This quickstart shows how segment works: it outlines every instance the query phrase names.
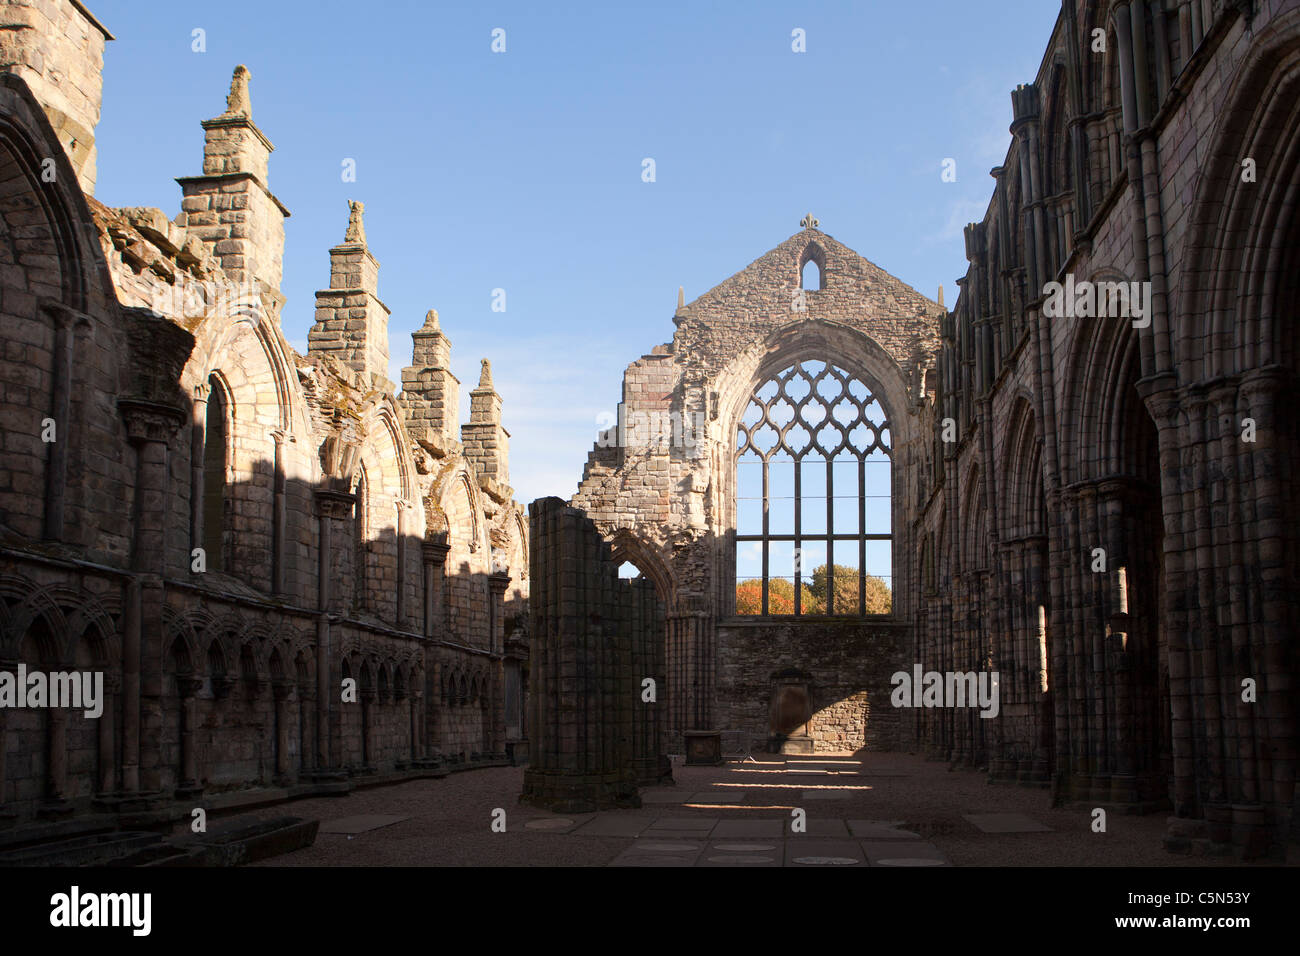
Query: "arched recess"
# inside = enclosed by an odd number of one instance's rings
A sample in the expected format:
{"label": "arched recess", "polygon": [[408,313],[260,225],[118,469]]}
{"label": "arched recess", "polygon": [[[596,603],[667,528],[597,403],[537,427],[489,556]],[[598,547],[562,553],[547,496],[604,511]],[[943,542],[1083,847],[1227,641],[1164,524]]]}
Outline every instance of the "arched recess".
{"label": "arched recess", "polygon": [[[724,438],[713,466],[716,499],[719,505],[724,548],[720,558],[719,598],[723,614],[735,614],[737,500],[739,491],[736,458],[738,429],[756,388],[786,368],[803,362],[831,362],[865,387],[870,395],[869,402],[878,404],[887,425],[881,434],[887,441],[891,462],[905,461],[908,449],[919,439],[919,430],[909,401],[907,381],[896,361],[875,341],[855,328],[836,322],[815,320],[795,323],[780,330],[734,358],[716,377],[718,400],[717,433]],[[891,614],[902,617],[907,614],[911,573],[910,516],[907,509],[905,476],[901,467],[891,467],[889,485],[891,528],[890,564],[892,580]],[[854,555],[855,567],[861,555]]]}
{"label": "arched recess", "polygon": [[385,395],[367,406],[358,425],[358,432],[364,436],[358,451],[358,471],[364,470],[367,494],[364,504],[367,522],[365,549],[371,579],[393,583],[381,589],[372,587],[359,607],[364,607],[388,623],[403,626],[408,609],[417,606],[420,559],[411,553],[411,544],[422,539],[425,531],[424,508],[415,508],[414,462],[390,396]]}
{"label": "arched recess", "polygon": [[[297,436],[311,435],[306,409],[287,344],[257,298],[231,300],[218,295],[212,304],[216,310],[194,324],[195,347],[182,375],[182,384],[195,398],[192,442],[188,442],[192,477],[190,489],[194,538],[208,550],[214,539],[209,527],[212,518],[207,476],[216,459],[209,451],[208,428],[215,403],[221,404],[226,426],[226,486],[223,493],[227,512],[239,513],[242,519],[236,529],[226,522],[224,547],[219,559],[224,569],[253,587],[270,591],[284,575],[282,550],[294,536],[296,515],[285,508],[285,480],[289,473],[314,475],[316,469],[305,450],[298,447]],[[288,525],[282,540],[277,529],[277,512]]]}
{"label": "arched recess", "polygon": [[628,529],[618,529],[609,537],[612,563],[617,567],[627,562],[635,565],[642,574],[654,584],[657,596],[670,614],[675,607],[676,584],[671,569],[660,550],[644,541]]}
{"label": "arched recess", "polygon": [[[1175,304],[1178,314],[1188,318],[1175,326],[1175,365],[1181,383],[1191,383],[1277,364],[1296,368],[1294,314],[1285,311],[1285,301],[1294,299],[1297,211],[1300,193],[1300,10],[1278,16],[1258,35],[1223,101],[1191,209],[1185,262]],[[1244,159],[1254,162],[1254,177],[1245,177]]]}
{"label": "arched recess", "polygon": [[446,562],[443,584],[445,599],[443,604],[451,631],[455,639],[485,646],[488,639],[486,619],[475,613],[487,585],[486,578],[491,569],[491,551],[487,521],[484,515],[481,490],[463,462],[450,466],[435,490],[442,511],[447,521],[447,543],[450,548]]}
{"label": "arched recess", "polygon": [[[107,553],[125,545],[131,530],[123,523],[103,522],[90,534],[80,512],[87,492],[79,479],[89,455],[90,432],[103,437],[106,449],[120,440],[121,422],[113,402],[90,401],[93,394],[116,394],[120,388],[118,363],[128,348],[120,327],[117,302],[92,217],[73,168],[38,102],[19,75],[0,74],[0,322],[7,348],[0,357],[0,418],[6,422],[5,471],[16,477],[0,490],[0,524],[23,538],[63,540]],[[97,452],[93,469],[117,479],[122,454],[110,452],[108,462]],[[46,418],[55,420],[55,440],[42,441]],[[86,360],[86,352],[96,349],[93,361]]]}
{"label": "arched recess", "polygon": [[1048,262],[1042,274],[1046,277],[1055,276],[1066,259],[1073,234],[1078,225],[1075,216],[1073,189],[1073,152],[1068,121],[1073,113],[1063,54],[1058,52],[1050,71],[1043,103],[1044,196],[1048,197],[1050,215],[1045,220],[1056,228],[1047,237]]}
{"label": "arched recess", "polygon": [[207,402],[203,425],[201,502],[199,507],[202,523],[200,545],[204,551],[207,570],[223,571],[230,566],[230,548],[233,541],[233,502],[229,493],[232,477],[234,407],[230,388],[219,371],[214,371],[208,378]]}
{"label": "arched recess", "polygon": [[1004,478],[1001,484],[999,508],[1003,526],[1001,536],[1006,541],[1045,533],[1045,500],[1042,475],[1042,448],[1033,407],[1027,395],[1022,394],[1017,396],[1008,417],[1001,471]]}
{"label": "arched recess", "polygon": [[987,497],[984,490],[982,471],[977,463],[970,466],[964,486],[964,500],[961,512],[965,521],[963,532],[964,545],[963,554],[963,571],[967,573],[988,571],[989,565],[989,543],[986,506]]}
{"label": "arched recess", "polygon": [[[1113,440],[1118,434],[1112,420],[1137,393],[1125,394],[1122,381],[1128,373],[1130,358],[1139,355],[1140,338],[1130,319],[1118,318],[1066,318],[1073,326],[1069,333],[1069,357],[1063,381],[1064,397],[1061,418],[1059,458],[1062,470],[1062,484],[1096,479],[1118,473],[1120,454]],[[1092,283],[1129,281],[1122,274],[1106,270],[1089,277]]]}

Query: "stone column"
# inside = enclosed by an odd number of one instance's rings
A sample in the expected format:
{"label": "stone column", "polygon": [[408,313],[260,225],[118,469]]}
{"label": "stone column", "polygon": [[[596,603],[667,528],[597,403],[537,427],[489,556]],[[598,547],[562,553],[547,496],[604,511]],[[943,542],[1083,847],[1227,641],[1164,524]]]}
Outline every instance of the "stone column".
{"label": "stone column", "polygon": [[64,795],[66,789],[67,763],[66,732],[67,712],[64,708],[49,707],[45,714],[47,724],[46,779],[46,791],[42,809],[46,811],[63,809],[66,803]]}
{"label": "stone column", "polygon": [[332,527],[335,520],[344,521],[351,515],[356,496],[349,493],[321,489],[316,491],[315,496],[318,521],[318,559],[317,669],[316,762],[317,772],[332,772],[335,767],[330,737],[331,719],[331,703],[338,691],[332,684],[331,652],[332,624],[330,609],[333,598],[331,557],[333,545]]}
{"label": "stone column", "polygon": [[[1260,608],[1254,612],[1250,630],[1256,665],[1263,672],[1257,686],[1267,689],[1259,697],[1261,737],[1272,741],[1271,772],[1262,781],[1261,801],[1272,806],[1273,839],[1283,848],[1291,830],[1296,782],[1296,715],[1294,669],[1294,637],[1287,620],[1295,621],[1295,583],[1288,573],[1286,520],[1296,521],[1297,515],[1288,515],[1284,489],[1296,477],[1287,474],[1280,434],[1284,373],[1280,366],[1270,366],[1243,374],[1241,389],[1245,407],[1257,423],[1257,439],[1243,453],[1251,463],[1253,479],[1246,487],[1259,516],[1253,549],[1260,580]],[[1240,683],[1234,688],[1236,700],[1240,700]]]}
{"label": "stone column", "polygon": [[294,699],[294,682],[287,680],[278,680],[273,682],[273,693],[275,713],[276,761],[274,782],[278,785],[285,785],[292,782],[290,754],[290,720]]}
{"label": "stone column", "polygon": [[67,479],[71,424],[71,402],[76,331],[89,323],[88,317],[56,301],[45,300],[41,302],[41,311],[54,321],[55,337],[49,412],[55,423],[55,441],[48,443],[43,534],[46,540],[62,540],[64,532]]}
{"label": "stone column", "polygon": [[407,574],[406,535],[408,526],[407,511],[412,507],[411,502],[399,498],[396,502],[396,577],[395,614],[395,626],[402,630],[407,629],[406,612],[406,594]]}
{"label": "stone column", "polygon": [[[114,717],[117,697],[120,687],[117,678],[113,675],[105,674],[103,710],[98,720],[98,790],[100,794],[109,794],[115,790],[116,782],[115,735]],[[3,754],[3,745],[0,741],[0,754]]]}
{"label": "stone column", "polygon": [[361,686],[359,692],[359,697],[361,709],[361,730],[362,742],[361,769],[368,772],[377,766],[374,743],[375,739],[375,705],[377,697],[375,685],[373,683],[368,686]]}
{"label": "stone column", "polygon": [[200,785],[196,748],[194,739],[197,727],[198,692],[202,686],[202,681],[195,676],[177,676],[177,686],[180,697],[181,732],[181,755],[180,780],[177,789],[177,797],[196,796],[203,791]]}
{"label": "stone column", "polygon": [[286,480],[284,464],[284,445],[290,438],[287,432],[277,429],[271,432],[274,442],[272,534],[272,578],[271,582],[272,594],[281,595],[285,590],[285,563],[287,511],[286,504]]}
{"label": "stone column", "polygon": [[443,542],[426,540],[422,547],[424,586],[424,613],[423,630],[424,636],[432,638],[440,631],[445,632],[446,626],[443,596],[443,585],[446,559],[451,547]]}
{"label": "stone column", "polygon": [[410,757],[413,762],[418,760],[424,756],[423,714],[424,700],[423,692],[413,686],[408,694],[408,698],[410,709]]}
{"label": "stone column", "polygon": [[[127,585],[124,619],[123,664],[123,788],[124,792],[157,791],[161,788],[159,742],[161,735],[161,622],[163,618],[168,488],[168,444],[184,420],[184,412],[172,406],[136,399],[121,399],[118,403],[131,444],[137,449],[133,513],[134,534],[131,546],[131,569],[135,573]],[[146,753],[141,750],[144,739],[154,740],[154,748]]]}
{"label": "stone column", "polygon": [[504,596],[511,579],[510,575],[503,570],[492,573],[488,578],[490,598],[489,611],[491,651],[491,711],[490,757],[498,759],[505,759],[504,659]]}
{"label": "stone column", "polygon": [[299,748],[300,768],[303,775],[315,769],[315,730],[312,724],[313,709],[309,682],[299,684],[295,697],[298,720]]}

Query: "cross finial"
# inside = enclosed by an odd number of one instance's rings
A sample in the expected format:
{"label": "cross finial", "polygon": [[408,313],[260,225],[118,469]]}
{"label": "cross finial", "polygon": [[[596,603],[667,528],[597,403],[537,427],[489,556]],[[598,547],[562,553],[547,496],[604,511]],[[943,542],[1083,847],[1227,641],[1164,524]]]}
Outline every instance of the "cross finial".
{"label": "cross finial", "polygon": [[800,225],[806,229],[813,228],[817,228],[819,225],[819,220],[813,217],[812,213],[808,213],[800,222]]}

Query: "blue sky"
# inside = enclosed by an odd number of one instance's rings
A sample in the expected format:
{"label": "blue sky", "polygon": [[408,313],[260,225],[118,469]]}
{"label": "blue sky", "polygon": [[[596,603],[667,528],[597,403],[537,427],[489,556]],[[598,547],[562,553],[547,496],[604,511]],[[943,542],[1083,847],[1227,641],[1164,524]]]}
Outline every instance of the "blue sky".
{"label": "blue sky", "polygon": [[[810,210],[824,230],[932,298],[942,282],[950,306],[965,267],[961,227],[981,218],[1009,140],[1010,89],[1034,77],[1060,7],[1054,0],[907,3],[657,3],[652,5],[408,3],[88,0],[88,6],[117,38],[106,51],[97,197],[111,206],[157,206],[174,217],[181,197],[173,178],[200,172],[203,119],[222,113],[233,66],[249,66],[254,119],[272,142],[270,187],[293,214],[286,224],[284,332],[291,343],[304,350],[317,289],[328,285],[328,248],[342,240],[349,198],[365,202],[367,239],[381,265],[379,294],[392,311],[389,331],[393,381],[410,359],[410,337],[430,307],[439,311],[467,403],[483,356],[491,359],[511,444],[511,481],[520,500],[574,493],[603,413],[613,412],[626,365],[670,338],[678,285],[691,300],[792,235]],[[956,159],[957,182],[941,182],[941,164]],[[492,312],[492,291],[506,289],[506,312]],[[491,52],[494,28],[505,29],[506,52]],[[655,159],[656,182],[642,182],[642,160]],[[794,28],[805,30],[806,53],[791,51]],[[356,182],[342,182],[342,162],[356,160]],[[205,30],[206,52],[192,52],[193,30]]]}

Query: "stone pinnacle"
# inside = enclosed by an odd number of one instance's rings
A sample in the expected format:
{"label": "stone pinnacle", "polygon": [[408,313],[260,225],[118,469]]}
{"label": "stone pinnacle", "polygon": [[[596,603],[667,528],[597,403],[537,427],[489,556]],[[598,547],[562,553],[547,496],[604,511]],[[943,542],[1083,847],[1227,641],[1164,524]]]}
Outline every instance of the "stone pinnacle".
{"label": "stone pinnacle", "polygon": [[240,117],[251,120],[251,104],[248,87],[250,76],[249,72],[245,66],[241,64],[236,67],[233,74],[229,93],[227,99],[227,107],[224,115],[228,117]]}
{"label": "stone pinnacle", "polygon": [[348,243],[358,243],[364,245],[366,240],[363,221],[364,205],[361,201],[348,200],[350,209],[349,220],[344,240]]}

